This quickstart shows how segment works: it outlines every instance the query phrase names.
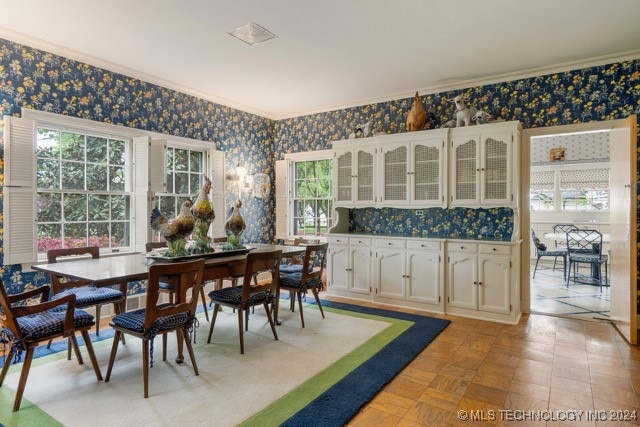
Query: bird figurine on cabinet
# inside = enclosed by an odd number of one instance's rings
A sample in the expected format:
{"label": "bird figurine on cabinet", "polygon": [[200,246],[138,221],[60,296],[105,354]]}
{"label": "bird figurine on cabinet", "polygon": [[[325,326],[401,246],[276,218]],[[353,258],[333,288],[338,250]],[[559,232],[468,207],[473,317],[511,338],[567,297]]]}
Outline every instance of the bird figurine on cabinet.
{"label": "bird figurine on cabinet", "polygon": [[227,243],[223,246],[223,250],[227,250],[244,249],[245,247],[240,244],[240,237],[246,228],[246,224],[240,212],[240,208],[242,207],[242,203],[239,199],[233,208],[232,212],[224,227],[227,238]]}
{"label": "bird figurine on cabinet", "polygon": [[214,252],[214,250],[210,245],[211,239],[208,235],[209,228],[215,217],[215,213],[212,205],[209,199],[209,194],[211,187],[211,180],[204,174],[204,184],[199,193],[193,205],[192,210],[195,220],[195,244],[189,248],[189,252],[193,254],[204,254]]}
{"label": "bird figurine on cabinet", "polygon": [[427,113],[424,108],[420,99],[418,92],[416,92],[412,106],[407,116],[406,123],[406,128],[408,132],[413,131],[418,131],[423,130],[426,122],[427,117]]}
{"label": "bird figurine on cabinet", "polygon": [[154,207],[151,213],[151,225],[152,229],[162,234],[166,241],[168,249],[165,256],[172,257],[188,255],[186,248],[186,237],[192,233],[195,225],[195,218],[192,212],[192,208],[193,202],[187,198],[182,204],[178,216],[172,220],[170,220],[160,212],[158,208]]}

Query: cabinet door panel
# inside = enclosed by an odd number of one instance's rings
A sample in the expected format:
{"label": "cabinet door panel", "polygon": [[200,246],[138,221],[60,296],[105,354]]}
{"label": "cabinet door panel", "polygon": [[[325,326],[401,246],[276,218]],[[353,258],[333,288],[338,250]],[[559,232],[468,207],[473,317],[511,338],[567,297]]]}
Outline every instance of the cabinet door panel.
{"label": "cabinet door panel", "polygon": [[377,293],[381,296],[405,300],[405,271],[405,262],[404,251],[392,250],[377,250],[376,263]]}
{"label": "cabinet door panel", "polygon": [[506,314],[510,313],[510,257],[504,256],[479,256],[479,270],[480,284],[478,288],[479,295],[478,299],[479,303],[478,308],[484,311]]}
{"label": "cabinet door panel", "polygon": [[369,294],[371,287],[371,262],[370,249],[366,248],[350,248],[350,271],[350,284],[349,291],[352,292]]}
{"label": "cabinet door panel", "polygon": [[353,201],[352,189],[353,177],[353,156],[351,151],[336,150],[334,162],[334,171],[335,175],[334,188],[334,194],[336,205],[343,203],[348,204]]}
{"label": "cabinet door panel", "polygon": [[375,176],[374,167],[375,169],[375,149],[370,147],[356,149],[356,193],[355,201],[359,204],[373,205],[375,194],[374,188]]}
{"label": "cabinet door panel", "polygon": [[348,247],[340,245],[332,245],[329,247],[327,269],[329,284],[332,288],[348,291],[348,281],[349,277],[348,264]]}
{"label": "cabinet door panel", "polygon": [[500,134],[483,135],[482,140],[482,171],[481,203],[488,205],[509,205],[511,201],[511,180],[512,154],[511,133],[502,133]]}
{"label": "cabinet door panel", "polygon": [[437,305],[440,303],[440,291],[441,281],[440,256],[438,252],[408,251],[406,256],[407,260],[407,299],[414,301]]}
{"label": "cabinet door panel", "polygon": [[448,305],[463,308],[477,310],[478,304],[477,287],[477,255],[473,254],[449,252],[448,284]]}
{"label": "cabinet door panel", "polygon": [[479,204],[478,183],[479,164],[478,151],[479,137],[463,137],[453,139],[452,143],[453,153],[452,151],[451,173],[452,187],[451,189],[452,205],[457,206],[472,203]]}
{"label": "cabinet door panel", "polygon": [[417,204],[423,206],[445,206],[444,191],[446,187],[446,175],[444,171],[445,150],[443,141],[440,139],[431,140],[420,141],[412,143],[412,166],[411,177],[412,175],[411,200],[412,204]]}
{"label": "cabinet door panel", "polygon": [[409,203],[408,187],[409,149],[409,144],[404,144],[399,146],[390,146],[382,148],[382,201],[383,205],[392,206],[404,205]]}

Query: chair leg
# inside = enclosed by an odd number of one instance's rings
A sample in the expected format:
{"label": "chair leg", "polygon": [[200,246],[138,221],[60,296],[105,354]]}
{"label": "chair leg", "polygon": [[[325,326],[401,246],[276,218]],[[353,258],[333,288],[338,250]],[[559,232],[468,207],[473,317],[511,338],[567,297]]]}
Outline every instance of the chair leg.
{"label": "chair leg", "polygon": [[68,337],[67,342],[67,360],[71,360],[72,342],[70,337]]}
{"label": "chair leg", "polygon": [[208,313],[206,301],[206,297],[204,292],[204,288],[202,286],[200,289],[200,296],[202,301],[202,305],[205,313],[205,317],[208,323],[210,320],[209,315]]}
{"label": "chair leg", "polygon": [[539,255],[536,260],[536,264],[535,265],[533,274],[532,278],[535,279],[535,275],[537,270],[538,263],[540,259]]}
{"label": "chair leg", "polygon": [[163,333],[165,334],[162,334],[162,360],[165,361],[166,361],[167,346],[167,333]]}
{"label": "chair leg", "polygon": [[110,352],[110,357],[107,371],[106,376],[104,381],[109,382],[112,369],[120,340],[120,336],[123,335],[121,331],[117,330],[116,330],[114,335],[111,353]]}
{"label": "chair leg", "polygon": [[102,305],[98,304],[95,309],[96,313],[95,321],[96,325],[95,324],[96,330],[96,336],[99,336],[100,325],[101,311],[101,306]]}
{"label": "chair leg", "polygon": [[275,340],[278,340],[278,337],[275,326],[275,323],[271,314],[271,311],[267,302],[265,302],[264,305],[265,310],[267,315],[270,326]]}
{"label": "chair leg", "polygon": [[294,293],[297,295],[297,296],[300,314],[301,322],[303,328],[305,327],[303,313],[302,296],[302,292],[300,291]]}
{"label": "chair leg", "polygon": [[[238,316],[239,330],[239,334],[240,346],[241,354],[244,354],[244,350],[243,323],[243,310],[239,309],[238,310]],[[249,308],[245,308],[246,311]]]}
{"label": "chair leg", "polygon": [[11,348],[8,355],[5,354],[5,359],[4,364],[0,373],[0,387],[1,387],[11,364],[14,359],[15,355],[15,349]]}
{"label": "chair leg", "polygon": [[217,317],[219,309],[220,304],[215,304],[211,320],[210,326],[207,343],[210,343],[213,331]]}
{"label": "chair leg", "polygon": [[77,359],[79,364],[81,365],[84,363],[83,360],[81,353],[80,353],[76,337],[74,332],[74,334],[70,335],[68,340],[70,344],[68,345],[72,345]]}
{"label": "chair leg", "polygon": [[47,344],[46,348],[49,349],[50,349],[50,347],[53,341],[53,339],[50,339]]}
{"label": "chair leg", "polygon": [[149,339],[142,339],[142,346],[143,380],[144,394],[144,398],[148,398],[148,393],[149,371]]}
{"label": "chair leg", "polygon": [[90,359],[92,365],[98,381],[102,381],[103,380],[99,366],[97,361],[92,343],[88,331],[85,330],[81,332],[83,339],[85,343],[85,346],[89,355]]}
{"label": "chair leg", "polygon": [[182,335],[190,357],[194,371],[195,375],[198,376],[199,372],[196,361],[192,345],[189,337],[189,333],[188,328],[183,328],[182,331]]}
{"label": "chair leg", "polygon": [[312,291],[313,293],[317,304],[320,310],[323,319],[325,317],[321,303],[319,296],[318,289],[314,287],[313,286]]}
{"label": "chair leg", "polygon": [[[121,303],[119,302],[114,302],[114,312],[116,315],[119,314],[123,313],[123,310],[121,310]],[[125,339],[125,333],[121,334],[121,340],[123,345],[125,345],[126,344]]]}
{"label": "chair leg", "polygon": [[30,367],[34,353],[34,347],[29,346],[26,351],[26,354],[21,373],[18,386],[16,392],[16,396],[13,409],[14,412],[18,411],[20,406],[27,379],[29,373]]}

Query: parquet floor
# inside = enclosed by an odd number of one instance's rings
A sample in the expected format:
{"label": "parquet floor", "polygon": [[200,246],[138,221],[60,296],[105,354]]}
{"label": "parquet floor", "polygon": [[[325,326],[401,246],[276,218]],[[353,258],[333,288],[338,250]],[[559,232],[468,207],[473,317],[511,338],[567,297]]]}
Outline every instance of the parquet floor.
{"label": "parquet floor", "polygon": [[640,425],[640,347],[630,345],[621,337],[610,323],[525,314],[518,325],[505,325],[491,322],[447,316],[452,322],[431,344],[350,421],[349,426],[473,426],[477,425],[552,426],[615,426]]}

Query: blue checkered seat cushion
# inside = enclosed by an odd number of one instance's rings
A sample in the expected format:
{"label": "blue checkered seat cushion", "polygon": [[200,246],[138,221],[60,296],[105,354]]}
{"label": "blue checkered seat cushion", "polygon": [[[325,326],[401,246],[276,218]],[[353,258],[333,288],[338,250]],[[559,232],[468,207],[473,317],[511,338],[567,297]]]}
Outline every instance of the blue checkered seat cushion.
{"label": "blue checkered seat cushion", "polygon": [[570,253],[570,259],[574,262],[589,263],[606,262],[609,256],[590,253],[592,254],[587,253],[583,253]]}
{"label": "blue checkered seat cushion", "polygon": [[51,300],[55,300],[67,295],[72,294],[76,295],[76,307],[85,307],[94,305],[102,302],[106,303],[121,300],[123,296],[121,291],[105,287],[98,288],[94,286],[81,286],[79,287],[65,288],[60,292],[52,296]]}
{"label": "blue checkered seat cushion", "polygon": [[[285,274],[302,273],[302,264],[293,264],[283,265],[281,264],[279,268],[281,274]],[[313,269],[313,266],[310,266],[309,269],[310,273]]]}
{"label": "blue checkered seat cushion", "polygon": [[[141,333],[145,333],[144,324],[146,308],[119,314],[113,317],[112,323],[122,328]],[[169,330],[189,323],[191,317],[188,311],[167,316],[159,317],[154,325],[154,330],[155,328],[158,334],[165,330]],[[159,309],[171,305],[166,303],[158,305]]]}
{"label": "blue checkered seat cushion", "polygon": [[163,290],[169,291],[173,291],[173,287],[171,283],[163,281],[159,281],[159,288]]}
{"label": "blue checkered seat cushion", "polygon": [[[229,304],[239,305],[242,301],[242,286],[237,286],[235,287],[229,287],[212,291],[208,294],[211,300]],[[269,296],[268,292],[262,291],[251,294],[247,303],[248,306],[258,305],[263,303],[268,300]]]}
{"label": "blue checkered seat cushion", "polygon": [[[302,289],[303,286],[302,281],[302,272],[299,273],[287,274],[280,276],[280,286],[292,288],[298,288]],[[309,279],[305,285],[305,288],[310,288],[314,287],[321,288],[322,284],[319,277],[314,277]]]}
{"label": "blue checkered seat cushion", "polygon": [[[36,339],[48,337],[62,332],[63,328],[66,311],[66,305],[58,307],[53,309],[20,317],[19,316],[16,320],[25,339]],[[94,316],[81,309],[74,309],[74,327],[92,326],[94,323]]]}

